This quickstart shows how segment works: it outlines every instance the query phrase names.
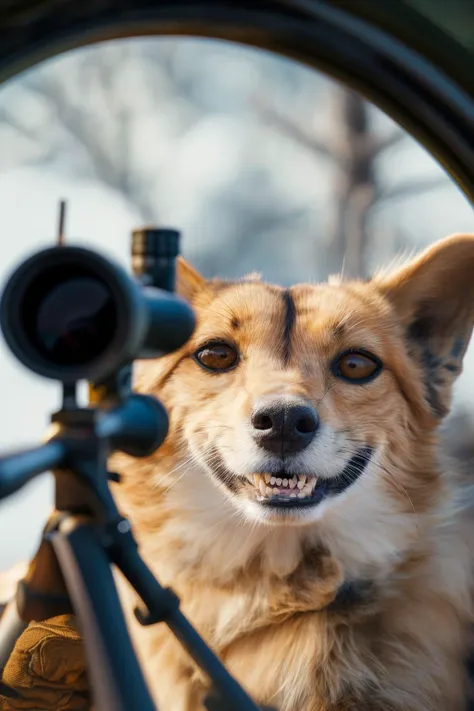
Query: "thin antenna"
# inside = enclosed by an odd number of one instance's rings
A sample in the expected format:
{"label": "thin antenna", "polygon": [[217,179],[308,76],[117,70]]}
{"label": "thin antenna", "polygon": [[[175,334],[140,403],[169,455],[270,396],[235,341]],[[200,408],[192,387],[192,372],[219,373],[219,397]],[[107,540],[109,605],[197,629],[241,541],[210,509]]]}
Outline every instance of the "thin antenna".
{"label": "thin antenna", "polygon": [[58,229],[57,242],[58,246],[63,246],[65,241],[64,238],[65,219],[66,213],[66,203],[65,199],[60,201],[59,216]]}

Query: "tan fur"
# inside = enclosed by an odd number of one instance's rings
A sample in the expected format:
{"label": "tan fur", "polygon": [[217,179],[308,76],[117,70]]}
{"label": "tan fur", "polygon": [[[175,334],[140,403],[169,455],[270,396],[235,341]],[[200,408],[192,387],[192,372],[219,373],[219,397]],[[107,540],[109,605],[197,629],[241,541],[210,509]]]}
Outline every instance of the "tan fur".
{"label": "tan fur", "polygon": [[[163,584],[172,586],[181,598],[184,613],[259,704],[271,704],[281,711],[456,711],[465,709],[467,634],[471,622],[472,556],[469,551],[470,519],[462,482],[450,466],[441,466],[438,454],[438,426],[450,407],[452,384],[459,373],[474,321],[474,234],[442,241],[393,274],[379,274],[373,281],[293,286],[290,292],[296,309],[288,360],[283,358],[285,323],[283,290],[254,278],[232,284],[204,280],[181,259],[178,278],[179,292],[193,304],[199,321],[194,336],[183,349],[157,362],[141,363],[137,369],[137,389],[158,395],[170,414],[170,432],[162,448],[150,458],[138,461],[118,456],[112,465],[124,474],[124,482],[115,490],[122,508],[132,521],[144,558]],[[243,485],[234,495],[212,474],[215,450],[235,475],[250,475],[257,460],[247,426],[254,403],[275,395],[302,400],[317,409],[322,429],[309,449],[316,475],[332,476],[363,443],[375,447],[375,456],[359,480],[341,495],[318,505],[308,515],[281,518],[260,513],[252,498],[252,487]],[[161,711],[201,711],[207,682],[164,625],[140,629],[130,614],[130,629]],[[380,357],[385,367],[376,379],[362,386],[338,380],[330,371],[331,360],[343,350],[360,347]],[[191,356],[206,340],[218,338],[234,343],[243,357],[236,370],[214,375],[201,369]],[[344,580],[369,581],[369,592],[353,605],[331,606]],[[123,586],[129,612],[134,596]]]}
{"label": "tan fur", "polygon": [[[273,704],[282,711],[389,711],[462,711],[467,689],[464,668],[471,609],[472,564],[466,532],[470,521],[461,510],[461,485],[451,471],[440,469],[437,450],[438,424],[450,405],[452,381],[459,373],[474,321],[474,236],[456,236],[438,244],[392,275],[380,275],[371,282],[295,286],[291,291],[297,314],[292,336],[290,361],[282,363],[280,337],[285,327],[281,289],[254,280],[233,284],[206,282],[184,262],[180,268],[180,291],[195,307],[199,326],[187,347],[157,363],[141,364],[137,387],[160,397],[170,412],[170,435],[157,454],[140,463],[120,459],[125,481],[117,493],[137,532],[143,554],[163,583],[172,586],[181,597],[184,612],[259,703]],[[316,470],[362,442],[376,446],[377,460],[339,500],[321,504],[311,520],[261,520],[245,506],[245,490],[235,496],[213,477],[203,459],[206,448],[217,446],[233,470],[247,473],[251,463],[244,426],[256,401],[271,394],[302,398],[316,407],[322,422],[332,433],[315,463]],[[147,673],[162,711],[197,711],[207,683],[165,628],[133,629]],[[362,387],[336,380],[327,365],[339,351],[362,346],[379,356],[386,367],[378,378]],[[209,338],[229,338],[244,356],[236,371],[213,375],[202,370],[190,356]],[[328,608],[343,580],[368,579],[375,588],[359,605],[333,610]]]}

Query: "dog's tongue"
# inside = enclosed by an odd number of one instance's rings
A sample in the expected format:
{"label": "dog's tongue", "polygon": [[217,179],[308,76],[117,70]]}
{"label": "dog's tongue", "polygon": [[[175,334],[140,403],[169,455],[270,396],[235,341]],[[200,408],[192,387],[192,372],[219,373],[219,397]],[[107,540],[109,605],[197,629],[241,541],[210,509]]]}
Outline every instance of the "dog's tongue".
{"label": "dog's tongue", "polygon": [[294,489],[282,487],[274,486],[272,487],[271,487],[274,491],[275,494],[283,495],[287,495],[296,494],[300,493],[299,489]]}

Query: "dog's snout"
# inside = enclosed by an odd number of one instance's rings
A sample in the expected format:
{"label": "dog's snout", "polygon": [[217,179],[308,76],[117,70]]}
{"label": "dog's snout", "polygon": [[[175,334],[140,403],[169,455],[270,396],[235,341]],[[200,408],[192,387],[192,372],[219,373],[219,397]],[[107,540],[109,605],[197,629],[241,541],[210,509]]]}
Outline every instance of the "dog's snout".
{"label": "dog's snout", "polygon": [[296,453],[307,447],[313,439],[319,425],[318,417],[314,409],[306,405],[273,403],[257,408],[253,413],[251,419],[253,430],[253,436],[258,445],[272,453],[282,455]]}

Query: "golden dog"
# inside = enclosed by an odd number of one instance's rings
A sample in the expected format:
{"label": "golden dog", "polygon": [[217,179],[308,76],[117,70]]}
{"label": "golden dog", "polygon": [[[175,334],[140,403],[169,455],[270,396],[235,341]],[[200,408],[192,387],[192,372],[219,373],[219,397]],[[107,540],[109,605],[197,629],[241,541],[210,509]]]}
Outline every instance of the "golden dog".
{"label": "golden dog", "polygon": [[[285,711],[461,711],[467,702],[465,665],[472,612],[472,557],[470,553],[469,485],[438,452],[439,426],[450,407],[453,383],[458,376],[474,323],[474,235],[456,235],[437,244],[393,273],[380,273],[370,281],[299,285],[288,289],[269,285],[252,276],[236,283],[204,280],[183,260],[179,268],[179,292],[193,305],[199,321],[194,336],[184,348],[160,361],[141,365],[137,389],[158,395],[170,414],[170,433],[159,452],[142,462],[119,458],[124,481],[117,493],[135,528],[143,554],[161,581],[175,589],[182,601],[182,609],[236,677],[258,702]],[[198,711],[207,683],[168,631],[160,626],[135,630],[137,646],[162,711]]]}
{"label": "golden dog", "polygon": [[[171,586],[181,598],[183,611],[255,700],[283,711],[464,711],[467,694],[466,662],[472,613],[473,562],[468,539],[472,534],[469,483],[439,451],[439,426],[450,408],[453,383],[459,375],[474,323],[474,235],[457,235],[440,242],[394,272],[377,274],[372,280],[300,285],[287,289],[269,285],[252,276],[238,282],[206,281],[182,260],[178,270],[178,290],[195,308],[198,324],[192,339],[180,351],[137,367],[137,390],[158,395],[170,415],[170,433],[158,453],[140,462],[120,455],[112,463],[124,476],[115,493],[125,514],[130,517],[144,557],[162,583]],[[130,629],[160,711],[200,711],[208,683],[164,625],[142,628],[130,617]],[[123,596],[130,612],[134,596],[124,585]]]}

